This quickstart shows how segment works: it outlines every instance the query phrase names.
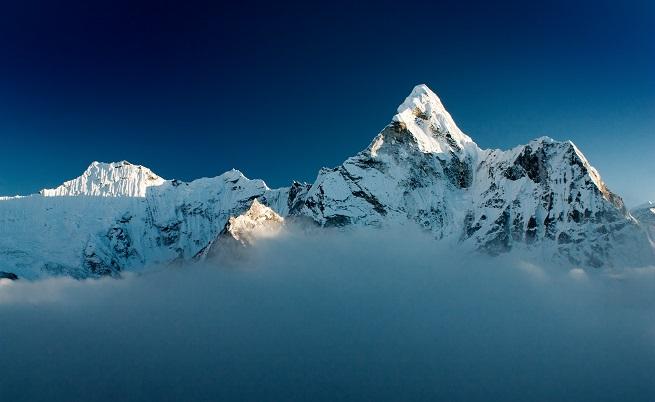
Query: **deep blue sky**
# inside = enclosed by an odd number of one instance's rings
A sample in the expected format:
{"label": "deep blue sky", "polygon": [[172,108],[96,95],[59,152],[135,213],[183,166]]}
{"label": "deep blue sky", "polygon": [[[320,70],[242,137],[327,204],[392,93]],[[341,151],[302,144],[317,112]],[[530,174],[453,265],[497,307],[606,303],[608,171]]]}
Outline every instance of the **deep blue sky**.
{"label": "deep blue sky", "polygon": [[319,7],[307,2],[285,6],[240,2],[220,3],[112,1],[28,1],[0,2],[0,194],[30,193],[79,175],[91,161],[127,160],[148,166],[163,177],[185,179],[216,175],[234,167],[273,186],[287,185],[292,179],[312,181],[320,167],[334,165],[363,148],[386,123],[415,84],[424,82],[437,92],[461,128],[483,147],[508,148],[542,135],[573,140],[600,171],[608,185],[632,204],[655,198],[655,174],[652,159],[655,148],[655,6],[652,1],[528,2],[378,2],[354,6],[333,2]]}

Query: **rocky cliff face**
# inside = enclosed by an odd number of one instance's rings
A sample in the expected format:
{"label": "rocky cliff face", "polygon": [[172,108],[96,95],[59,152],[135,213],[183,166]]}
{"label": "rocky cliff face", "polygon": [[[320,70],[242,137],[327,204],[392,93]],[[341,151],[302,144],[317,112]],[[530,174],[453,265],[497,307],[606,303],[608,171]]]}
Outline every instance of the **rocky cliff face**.
{"label": "rocky cliff face", "polygon": [[647,263],[653,259],[653,250],[646,243],[642,228],[626,212],[621,198],[609,191],[599,175],[573,143],[557,141],[544,137],[507,151],[495,150],[482,150],[467,136],[459,130],[435,94],[424,85],[415,88],[388,125],[365,150],[333,169],[323,169],[303,199],[303,205],[291,214],[309,216],[323,226],[364,225],[380,226],[393,222],[412,221],[432,232],[436,238],[450,241],[495,255],[515,249],[537,249],[563,258],[568,263],[592,267]]}
{"label": "rocky cliff face", "polygon": [[234,170],[214,178],[199,179],[189,183],[162,179],[147,168],[123,162],[109,164],[93,163],[83,175],[52,190],[43,190],[39,196],[0,199],[0,270],[32,278],[44,274],[66,274],[78,277],[117,275],[124,270],[138,270],[150,265],[197,258],[218,247],[216,240],[225,234],[234,241],[248,243],[252,232],[261,229],[260,222],[278,222],[265,216],[309,220],[319,226],[361,226],[378,227],[417,224],[441,241],[448,241],[467,251],[476,250],[493,255],[519,250],[583,267],[616,267],[654,263],[653,246],[647,235],[647,228],[626,211],[620,198],[607,188],[596,171],[572,142],[560,142],[544,137],[507,151],[480,149],[469,136],[461,132],[437,96],[427,86],[418,85],[398,109],[398,113],[367,148],[335,168],[323,168],[313,184],[293,183],[289,188],[269,189],[262,180],[250,180]]}

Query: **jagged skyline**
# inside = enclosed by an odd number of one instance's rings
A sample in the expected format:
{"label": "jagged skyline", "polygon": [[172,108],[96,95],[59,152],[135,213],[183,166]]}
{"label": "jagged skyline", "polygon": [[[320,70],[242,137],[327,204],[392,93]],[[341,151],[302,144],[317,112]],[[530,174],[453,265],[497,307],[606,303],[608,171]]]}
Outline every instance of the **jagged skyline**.
{"label": "jagged skyline", "polygon": [[655,148],[654,109],[653,5],[642,2],[551,2],[547,5],[510,3],[469,8],[454,3],[420,4],[399,14],[396,4],[311,6],[179,5],[143,2],[54,6],[49,2],[38,2],[38,8],[19,1],[6,6],[1,20],[0,111],[0,195],[29,194],[76,176],[92,161],[128,161],[148,166],[163,177],[185,179],[216,175],[235,167],[250,177],[260,177],[273,187],[286,185],[289,177],[311,182],[320,167],[339,165],[343,157],[365,147],[414,84],[424,82],[438,92],[462,129],[483,147],[507,149],[543,135],[577,143],[615,191],[623,195],[629,206],[654,198],[649,150]]}
{"label": "jagged skyline", "polygon": [[[320,169],[315,182],[302,184],[289,178],[288,186],[272,189],[260,179],[249,179],[235,169],[218,176],[186,182],[164,179],[146,167],[125,162],[91,164],[81,176],[34,196],[0,199],[0,264],[10,269],[2,272],[28,278],[65,274],[77,278],[121,275],[125,272],[137,272],[177,261],[194,261],[208,254],[222,254],[231,241],[223,242],[223,234],[238,240],[249,237],[262,224],[263,233],[287,219],[296,223],[290,231],[301,230],[301,226],[366,228],[417,227],[429,234],[438,242],[447,242],[467,252],[475,251],[494,256],[508,253],[529,255],[576,267],[617,269],[650,264],[655,257],[652,238],[653,212],[637,211],[638,220],[628,212],[620,196],[612,192],[575,143],[542,137],[506,151],[483,149],[461,131],[437,95],[426,85],[416,85],[399,107],[387,126],[364,148],[336,167]],[[62,242],[61,234],[71,227],[77,228]],[[36,234],[31,231],[32,227],[43,228]]]}
{"label": "jagged skyline", "polygon": [[652,154],[655,142],[655,0],[535,0],[325,1],[25,0],[3,3],[0,12],[0,402],[119,401],[553,401],[654,402],[655,392],[655,210]]}

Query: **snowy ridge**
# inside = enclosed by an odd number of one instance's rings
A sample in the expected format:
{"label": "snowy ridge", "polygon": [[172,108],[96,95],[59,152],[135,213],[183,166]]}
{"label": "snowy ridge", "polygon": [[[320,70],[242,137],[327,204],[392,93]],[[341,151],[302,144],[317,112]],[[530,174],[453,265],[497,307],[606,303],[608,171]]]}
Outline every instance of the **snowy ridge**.
{"label": "snowy ridge", "polygon": [[247,253],[246,247],[254,245],[259,239],[274,237],[278,235],[282,229],[284,224],[284,218],[278,214],[272,209],[262,204],[256,199],[254,199],[249,209],[240,215],[236,216],[230,217],[223,230],[204,248],[194,257],[194,260],[202,260],[218,258],[243,258]]}
{"label": "snowy ridge", "polygon": [[461,248],[464,252],[475,251],[495,255],[515,250],[577,267],[614,269],[655,263],[655,209],[646,207],[627,212],[620,197],[609,190],[596,170],[573,143],[542,137],[508,150],[482,150],[458,128],[438,97],[426,85],[417,85],[398,109],[397,113],[366,149],[347,159],[340,166],[322,169],[312,184],[294,182],[288,187],[272,190],[261,180],[250,180],[235,169],[213,178],[202,178],[188,183],[175,180],[164,180],[145,167],[124,162],[92,164],[80,177],[34,196],[0,198],[0,271],[31,279],[45,275],[69,275],[79,278],[113,275],[177,261],[202,259],[235,246],[242,254],[244,245],[252,244],[257,237],[277,234],[285,221],[304,220],[322,227],[337,226],[394,227],[417,224],[436,239]]}
{"label": "snowy ridge", "polygon": [[254,199],[248,211],[236,217],[231,217],[226,225],[225,232],[229,234],[236,240],[244,244],[252,244],[258,238],[275,236],[279,232],[284,221],[284,219],[273,210]]}
{"label": "snowy ridge", "polygon": [[134,165],[126,161],[107,163],[93,162],[80,177],[66,182],[54,189],[44,189],[39,192],[44,196],[77,196],[82,195],[86,196],[123,197],[145,197],[148,187],[162,185],[165,180],[155,174],[149,169],[139,165]]}
{"label": "snowy ridge", "polygon": [[287,193],[269,190],[262,180],[249,180],[238,171],[233,170],[213,178],[202,178],[188,183],[175,180],[165,181],[160,186],[150,186],[144,197],[110,196],[65,196],[49,197],[38,195],[0,201],[0,270],[14,273],[24,278],[34,278],[46,275],[70,275],[77,278],[111,275],[115,276],[124,270],[139,271],[147,267],[192,258],[219,234],[231,216],[237,216],[247,210],[255,198],[266,198],[273,204],[284,204],[280,199]]}
{"label": "snowy ridge", "polygon": [[630,211],[631,215],[637,220],[646,231],[652,246],[655,247],[655,203],[651,201],[641,205],[634,208]]}

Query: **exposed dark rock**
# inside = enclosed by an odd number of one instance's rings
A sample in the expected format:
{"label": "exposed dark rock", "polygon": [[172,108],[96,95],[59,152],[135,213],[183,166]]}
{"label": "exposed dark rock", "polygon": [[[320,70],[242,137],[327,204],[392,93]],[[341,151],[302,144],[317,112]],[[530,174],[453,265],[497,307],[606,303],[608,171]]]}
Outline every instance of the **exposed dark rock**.
{"label": "exposed dark rock", "polygon": [[447,163],[442,163],[444,171],[450,182],[457,188],[466,188],[470,187],[472,180],[472,176],[471,161],[467,159],[465,160],[461,160],[453,154],[449,162]]}
{"label": "exposed dark rock", "polygon": [[397,133],[405,132],[407,131],[406,124],[402,122],[397,121],[393,121],[391,125],[392,130],[396,132]]}
{"label": "exposed dark rock", "polygon": [[106,236],[110,247],[112,249],[115,256],[126,260],[137,255],[136,250],[132,246],[132,240],[127,229],[124,227],[113,227],[108,232]]}
{"label": "exposed dark rock", "polygon": [[415,116],[419,119],[424,120],[429,120],[429,116],[430,117],[426,112],[423,112],[417,107],[412,110],[412,111]]}
{"label": "exposed dark rock", "polygon": [[582,219],[582,214],[575,208],[570,211],[569,216],[570,220],[571,220],[576,223],[580,223]]}
{"label": "exposed dark rock", "polygon": [[193,215],[206,216],[207,210],[206,206],[201,202],[196,202],[192,203],[184,203],[175,209],[184,216],[195,216]]}
{"label": "exposed dark rock", "polygon": [[342,215],[335,215],[331,216],[325,217],[325,222],[324,226],[327,227],[342,227],[350,224],[352,222],[351,221],[350,217]]}
{"label": "exposed dark rock", "polygon": [[525,235],[525,239],[527,244],[532,244],[536,241],[537,237],[537,221],[535,217],[531,216],[528,221]]}
{"label": "exposed dark rock", "polygon": [[477,221],[474,225],[475,220],[475,216],[473,211],[468,211],[464,219],[464,238],[469,238],[481,228],[481,224]]}
{"label": "exposed dark rock", "polygon": [[498,218],[494,221],[494,225],[486,234],[494,236],[484,244],[484,248],[490,255],[497,255],[509,251],[511,247],[510,244],[510,213],[508,209],[505,209]]}
{"label": "exposed dark rock", "polygon": [[[118,277],[120,274],[121,268],[117,261],[110,257],[104,257],[98,254],[96,246],[90,242],[84,250],[83,259],[83,263],[82,265],[86,273],[83,277],[92,277],[111,276]],[[52,264],[46,264],[43,268],[51,273],[61,269],[60,265],[53,268]],[[61,271],[64,272],[63,268]]]}
{"label": "exposed dark rock", "polygon": [[302,184],[294,180],[289,190],[289,194],[287,200],[287,206],[289,211],[289,215],[294,215],[299,212],[304,204],[304,199],[303,201],[302,195],[309,191],[311,188],[311,184]]}
{"label": "exposed dark rock", "polygon": [[543,225],[544,223],[544,233],[547,238],[554,240],[555,239],[556,229],[557,231],[556,223],[557,219],[549,214],[544,220]]}
{"label": "exposed dark rock", "polygon": [[513,241],[517,242],[522,240],[523,238],[523,229],[524,223],[523,218],[521,214],[515,214],[513,221],[512,219],[511,236]]}
{"label": "exposed dark rock", "polygon": [[178,220],[177,222],[173,222],[167,225],[161,226],[157,226],[159,231],[159,235],[157,238],[157,243],[166,246],[170,246],[174,244],[179,240],[180,236],[180,229],[182,222]]}
{"label": "exposed dark rock", "polygon": [[17,280],[20,278],[15,274],[10,272],[0,271],[0,279],[8,279],[13,280]]}
{"label": "exposed dark rock", "polygon": [[359,190],[351,193],[355,196],[363,199],[373,206],[373,209],[377,212],[382,215],[386,215],[387,213],[386,209],[385,209],[383,204],[374,196],[363,191]]}
{"label": "exposed dark rock", "polygon": [[558,240],[558,244],[566,244],[571,243],[571,239],[570,235],[564,232],[562,232],[558,235],[557,242]]}
{"label": "exposed dark rock", "polygon": [[525,171],[520,165],[514,164],[503,171],[503,175],[510,180],[516,181],[517,180],[523,177],[526,175]]}
{"label": "exposed dark rock", "polygon": [[360,155],[360,157],[353,160],[353,164],[358,167],[362,169],[374,169],[384,173],[386,169],[385,168],[385,164],[379,160],[366,155]]}
{"label": "exposed dark rock", "polygon": [[526,173],[530,179],[536,183],[540,183],[548,179],[548,173],[546,165],[546,157],[544,147],[540,147],[534,152],[530,146],[526,146],[525,148],[517,158],[514,163],[517,166],[521,167]]}

